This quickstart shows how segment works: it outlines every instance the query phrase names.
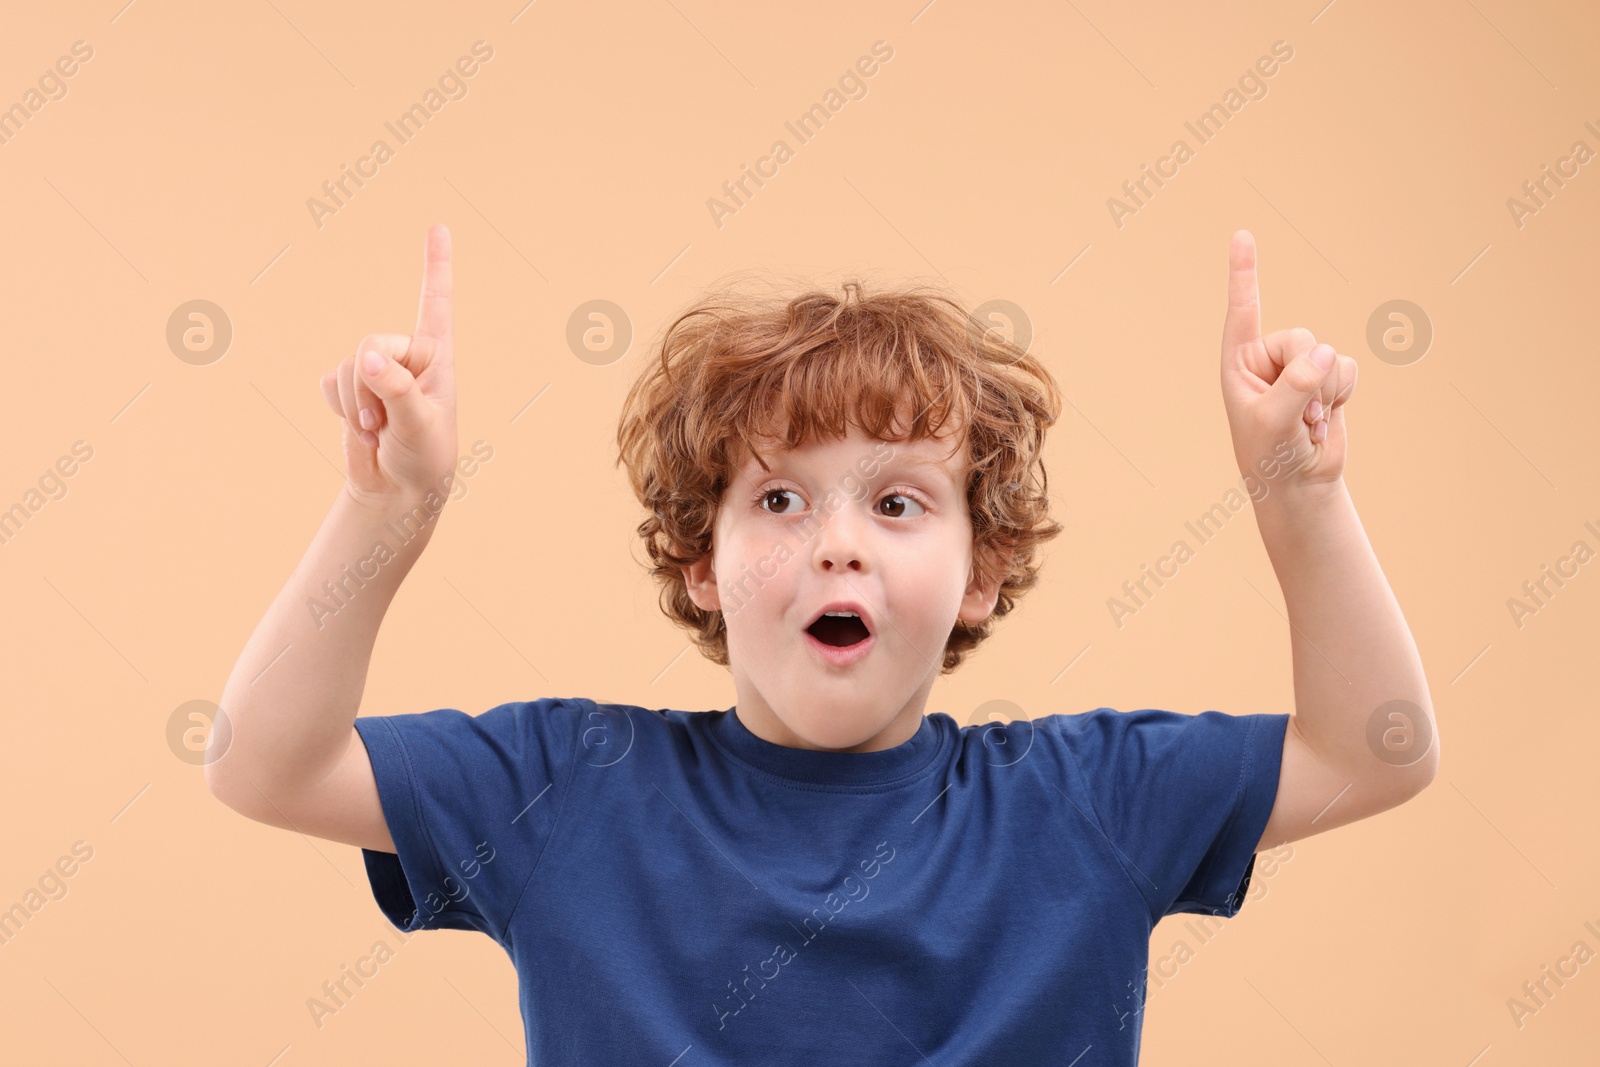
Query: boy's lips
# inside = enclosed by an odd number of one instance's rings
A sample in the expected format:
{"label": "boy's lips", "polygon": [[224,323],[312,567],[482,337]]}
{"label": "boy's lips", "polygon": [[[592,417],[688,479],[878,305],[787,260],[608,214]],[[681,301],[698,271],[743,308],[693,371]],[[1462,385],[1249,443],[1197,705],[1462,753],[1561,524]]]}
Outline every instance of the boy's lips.
{"label": "boy's lips", "polygon": [[[875,628],[870,612],[858,602],[842,599],[828,602],[814,611],[802,631],[802,638],[818,655],[824,662],[835,667],[847,667],[861,660],[876,644]],[[866,636],[850,645],[832,645],[814,635],[811,630],[828,612],[848,612],[857,616]]]}

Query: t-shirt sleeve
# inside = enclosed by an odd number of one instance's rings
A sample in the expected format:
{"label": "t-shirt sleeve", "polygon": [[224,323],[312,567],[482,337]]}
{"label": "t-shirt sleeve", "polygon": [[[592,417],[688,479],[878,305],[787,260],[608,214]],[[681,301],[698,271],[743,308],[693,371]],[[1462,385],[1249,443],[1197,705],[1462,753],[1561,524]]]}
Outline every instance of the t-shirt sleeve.
{"label": "t-shirt sleeve", "polygon": [[368,752],[395,853],[362,850],[371,888],[382,913],[403,932],[431,929],[475,929],[503,941],[507,925],[553,831],[573,765],[581,711],[577,701],[549,699],[502,704],[474,717],[450,707],[414,714],[358,717],[353,723]]}
{"label": "t-shirt sleeve", "polygon": [[1178,911],[1233,917],[1239,911],[1253,871],[1255,851],[1275,803],[1288,714],[1231,715],[1211,710],[1192,715],[1154,709],[1121,712],[1104,708],[1081,714],[1052,716],[1053,724],[1080,771],[1092,815],[1149,907],[1153,922]]}

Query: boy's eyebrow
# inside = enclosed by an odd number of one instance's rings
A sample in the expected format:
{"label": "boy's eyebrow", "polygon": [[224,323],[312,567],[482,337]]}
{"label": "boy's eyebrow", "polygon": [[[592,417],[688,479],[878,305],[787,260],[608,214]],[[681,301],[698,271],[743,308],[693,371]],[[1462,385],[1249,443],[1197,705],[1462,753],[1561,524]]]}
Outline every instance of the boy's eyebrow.
{"label": "boy's eyebrow", "polygon": [[948,476],[950,472],[948,467],[944,461],[926,457],[901,458],[897,456],[886,461],[881,465],[881,469],[923,469]]}
{"label": "boy's eyebrow", "polygon": [[[944,460],[914,453],[910,455],[897,454],[879,463],[878,468],[880,473],[887,471],[925,470],[931,473],[942,475],[944,480],[953,484],[955,480]],[[767,457],[773,473],[783,470],[793,469],[792,457],[788,452]],[[752,462],[750,465],[755,467],[755,473],[761,473],[759,467]]]}

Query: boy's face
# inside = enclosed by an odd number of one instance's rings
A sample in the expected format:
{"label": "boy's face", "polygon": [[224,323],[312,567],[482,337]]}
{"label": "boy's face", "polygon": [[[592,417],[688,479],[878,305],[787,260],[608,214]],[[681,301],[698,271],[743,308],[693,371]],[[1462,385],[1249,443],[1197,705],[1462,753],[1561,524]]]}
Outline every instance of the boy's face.
{"label": "boy's face", "polygon": [[[720,610],[724,616],[740,721],[759,738],[792,747],[873,752],[905,742],[915,733],[943,660],[944,645],[957,619],[976,624],[988,616],[997,600],[998,582],[973,582],[973,529],[966,499],[965,441],[954,447],[949,439],[894,443],[869,439],[853,426],[845,439],[763,452],[770,471],[745,455],[724,493],[714,528],[712,556],[684,569],[691,599],[704,610]],[[865,648],[844,664],[832,662],[806,630],[828,604],[855,604],[871,630]]]}

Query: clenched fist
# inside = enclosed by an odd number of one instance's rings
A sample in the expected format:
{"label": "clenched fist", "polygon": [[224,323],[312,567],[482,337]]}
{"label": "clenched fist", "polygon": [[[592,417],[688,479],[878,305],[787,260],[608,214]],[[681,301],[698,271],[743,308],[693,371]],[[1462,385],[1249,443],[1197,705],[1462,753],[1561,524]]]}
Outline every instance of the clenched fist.
{"label": "clenched fist", "polygon": [[347,473],[347,491],[359,504],[385,512],[398,504],[411,506],[431,490],[444,494],[456,461],[457,441],[453,337],[451,239],[447,226],[437,223],[427,231],[423,281],[416,327],[414,334],[370,334],[363,338],[355,353],[321,379],[322,391],[331,409],[344,420],[343,444]]}

